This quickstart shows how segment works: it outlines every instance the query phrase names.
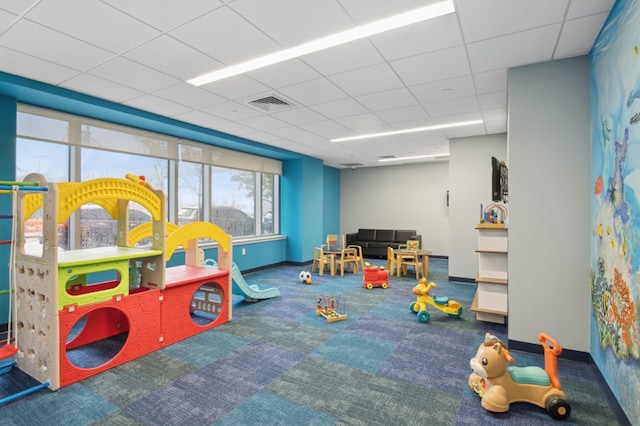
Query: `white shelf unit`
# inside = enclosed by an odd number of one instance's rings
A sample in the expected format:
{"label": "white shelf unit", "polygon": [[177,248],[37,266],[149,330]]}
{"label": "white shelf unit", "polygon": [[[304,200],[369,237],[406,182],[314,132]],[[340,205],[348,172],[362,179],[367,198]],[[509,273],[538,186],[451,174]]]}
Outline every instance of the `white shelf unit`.
{"label": "white shelf unit", "polygon": [[481,224],[477,226],[478,238],[477,252],[479,257],[479,271],[476,280],[478,287],[471,309],[475,312],[478,320],[497,323],[504,323],[508,313],[508,232],[506,227],[493,224]]}

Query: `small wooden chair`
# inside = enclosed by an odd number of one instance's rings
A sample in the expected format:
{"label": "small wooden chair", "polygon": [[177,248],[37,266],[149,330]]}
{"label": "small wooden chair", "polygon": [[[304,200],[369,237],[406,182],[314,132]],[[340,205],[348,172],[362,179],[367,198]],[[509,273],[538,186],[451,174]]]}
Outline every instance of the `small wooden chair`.
{"label": "small wooden chair", "polygon": [[346,248],[352,248],[356,249],[357,255],[357,261],[359,265],[360,269],[364,271],[364,263],[362,251],[362,247],[357,245],[347,245]]}
{"label": "small wooden chair", "polygon": [[398,255],[396,260],[397,264],[397,276],[399,277],[402,275],[407,275],[407,266],[413,266],[416,276],[416,280],[419,280],[423,265],[416,251],[408,250],[402,250]]}
{"label": "small wooden chair", "polygon": [[331,274],[334,274],[335,269],[332,256],[325,254],[322,247],[314,247],[314,256],[312,266],[312,272],[316,271],[317,267],[319,271],[319,275],[323,275],[324,270],[328,266]]}
{"label": "small wooden chair", "polygon": [[344,276],[345,269],[352,271],[357,274],[359,271],[357,255],[357,250],[354,248],[346,248],[341,250],[339,257],[336,257],[334,261],[336,267],[340,269],[341,276]]}
{"label": "small wooden chair", "polygon": [[390,275],[394,275],[395,271],[396,263],[396,255],[393,248],[388,246],[387,251],[387,264],[386,268],[389,274]]}

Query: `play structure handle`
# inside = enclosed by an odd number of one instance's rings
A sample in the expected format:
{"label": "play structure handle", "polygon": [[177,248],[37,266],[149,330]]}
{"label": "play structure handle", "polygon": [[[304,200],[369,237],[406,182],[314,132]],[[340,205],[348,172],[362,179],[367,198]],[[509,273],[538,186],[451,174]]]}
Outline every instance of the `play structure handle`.
{"label": "play structure handle", "polygon": [[[553,338],[545,333],[539,333],[538,339],[540,342],[544,349],[545,370],[549,376],[551,383],[554,388],[561,389],[560,382],[558,378],[557,365],[557,356],[561,354],[562,349],[558,342]],[[547,343],[550,342],[551,346]]]}

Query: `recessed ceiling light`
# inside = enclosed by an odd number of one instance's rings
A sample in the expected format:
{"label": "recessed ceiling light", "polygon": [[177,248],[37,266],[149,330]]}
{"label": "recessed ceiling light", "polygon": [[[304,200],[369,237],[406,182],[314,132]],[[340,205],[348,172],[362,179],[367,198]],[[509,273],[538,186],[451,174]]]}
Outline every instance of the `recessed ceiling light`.
{"label": "recessed ceiling light", "polygon": [[381,162],[400,161],[409,160],[413,160],[431,158],[435,158],[439,157],[443,158],[448,157],[449,153],[440,153],[442,154],[437,154],[421,155],[401,157],[386,158],[382,158],[377,161]]}
{"label": "recessed ceiling light", "polygon": [[419,132],[443,129],[457,127],[465,126],[483,123],[483,120],[470,120],[472,121],[457,122],[445,124],[420,127],[406,129],[394,131],[376,133],[333,139],[329,140],[332,142],[343,142],[357,140],[374,138],[402,134]]}
{"label": "recessed ceiling light", "polygon": [[281,62],[326,49],[381,33],[455,12],[455,8],[452,0],[446,0],[437,3],[379,20],[315,40],[290,48],[234,65],[188,80],[188,83],[199,86],[261,68]]}

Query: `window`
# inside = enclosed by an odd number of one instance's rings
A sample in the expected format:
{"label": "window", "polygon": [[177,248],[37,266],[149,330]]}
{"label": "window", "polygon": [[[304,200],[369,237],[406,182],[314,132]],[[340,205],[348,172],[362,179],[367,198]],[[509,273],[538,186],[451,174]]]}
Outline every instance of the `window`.
{"label": "window", "polygon": [[[280,162],[273,160],[163,135],[81,117],[20,105],[17,119],[16,180],[23,180],[30,173],[41,173],[48,182],[85,181],[98,178],[123,177],[128,173],[141,176],[154,188],[161,189],[167,194],[168,219],[181,226],[194,221],[208,221],[218,225],[235,238],[256,237],[278,233],[277,213]],[[63,249],[102,247],[116,244],[116,222],[101,206],[88,204],[72,215],[68,222],[58,226],[59,246]],[[40,209],[25,225],[27,244],[42,244],[42,212]],[[151,220],[150,214],[141,206],[129,203],[129,228]]]}

